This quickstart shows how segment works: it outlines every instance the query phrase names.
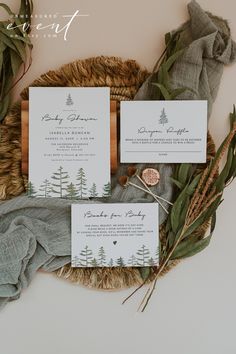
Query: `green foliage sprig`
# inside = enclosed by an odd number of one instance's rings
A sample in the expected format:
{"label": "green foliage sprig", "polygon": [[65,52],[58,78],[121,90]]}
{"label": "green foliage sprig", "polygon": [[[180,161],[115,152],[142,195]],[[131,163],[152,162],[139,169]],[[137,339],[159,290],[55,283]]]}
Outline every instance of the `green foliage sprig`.
{"label": "green foliage sprig", "polygon": [[[4,9],[9,15],[10,19],[6,21],[0,21],[0,121],[5,117],[9,109],[11,101],[11,91],[16,84],[20,81],[30,68],[32,60],[31,56],[32,46],[29,36],[31,20],[31,16],[33,9],[33,4],[31,0],[21,0],[21,3],[18,15],[16,15],[5,3],[0,3],[0,7]],[[23,27],[26,22],[28,24]]]}
{"label": "green foliage sprig", "polygon": [[[154,269],[154,278],[146,293],[141,305],[141,310],[144,311],[155,289],[158,278],[165,268],[169,265],[171,261],[192,256],[203,250],[209,245],[215,225],[215,221],[216,211],[222,201],[223,190],[233,181],[236,176],[236,113],[235,106],[233,111],[230,115],[230,132],[219,148],[214,158],[210,161],[202,172],[196,174],[193,165],[189,164],[181,164],[176,168],[174,182],[178,188],[175,201],[167,220],[166,225],[166,234],[165,241],[161,242],[160,259],[160,263],[159,267]],[[227,152],[227,159],[220,173],[218,175],[219,165]],[[206,236],[205,227],[210,222],[210,234]],[[124,302],[146,283],[145,280]]]}
{"label": "green foliage sprig", "polygon": [[170,71],[176,60],[182,56],[186,48],[183,48],[181,37],[181,31],[177,31],[174,33],[167,33],[165,37],[165,41],[166,47],[164,51],[158,60],[154,67],[153,73],[157,71],[157,80],[151,83],[157,88],[155,98],[158,100],[164,99],[165,100],[172,100],[176,99],[179,95],[189,89],[185,87],[181,87],[176,89],[171,88]]}

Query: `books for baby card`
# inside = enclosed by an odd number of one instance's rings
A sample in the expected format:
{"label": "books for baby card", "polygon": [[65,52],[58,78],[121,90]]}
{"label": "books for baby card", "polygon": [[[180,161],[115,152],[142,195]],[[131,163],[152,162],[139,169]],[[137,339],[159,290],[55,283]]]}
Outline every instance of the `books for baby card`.
{"label": "books for baby card", "polygon": [[82,199],[92,197],[110,196],[110,88],[50,87],[30,87],[29,92],[29,174],[28,195],[32,197],[55,197],[75,199]]}
{"label": "books for baby card", "polygon": [[126,267],[135,266],[137,267],[154,266],[158,264],[159,229],[158,220],[158,203],[120,203],[108,204],[72,204],[72,211],[71,221],[72,233],[72,267]]}

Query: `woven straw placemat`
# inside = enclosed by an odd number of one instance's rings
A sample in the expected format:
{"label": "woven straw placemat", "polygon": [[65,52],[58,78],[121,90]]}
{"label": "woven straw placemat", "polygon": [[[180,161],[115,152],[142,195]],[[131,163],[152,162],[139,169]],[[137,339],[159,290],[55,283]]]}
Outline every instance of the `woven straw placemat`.
{"label": "woven straw placemat", "polygon": [[[102,57],[79,60],[63,66],[57,70],[48,72],[33,82],[30,86],[51,87],[61,86],[74,87],[99,87],[109,86],[111,91],[111,100],[117,101],[118,113],[119,118],[119,104],[121,100],[132,100],[138,90],[149,74],[146,70],[142,69],[134,60],[128,60],[124,61],[116,57]],[[25,192],[25,188],[27,181],[27,177],[22,175],[21,170],[21,107],[19,101],[13,107],[4,121],[0,126],[1,141],[0,142],[0,200],[8,199],[21,194]],[[136,285],[140,285],[143,281],[139,268],[129,267],[131,268],[73,268],[68,264],[54,273],[58,276],[89,287],[100,289],[119,289]],[[208,134],[208,160],[215,154],[215,147],[212,138]],[[21,100],[28,100],[28,87],[21,94]],[[174,262],[165,269],[162,275],[169,271],[178,262]],[[160,238],[165,237],[164,227],[160,228]],[[205,230],[208,225],[204,225]],[[202,229],[197,231],[201,233]]]}

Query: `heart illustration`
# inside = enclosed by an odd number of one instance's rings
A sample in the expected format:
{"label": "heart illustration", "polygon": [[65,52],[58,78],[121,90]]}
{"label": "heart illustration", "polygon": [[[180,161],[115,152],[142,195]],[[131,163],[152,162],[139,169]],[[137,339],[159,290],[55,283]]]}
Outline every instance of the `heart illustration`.
{"label": "heart illustration", "polygon": [[117,241],[113,241],[113,244],[116,245],[117,243]]}

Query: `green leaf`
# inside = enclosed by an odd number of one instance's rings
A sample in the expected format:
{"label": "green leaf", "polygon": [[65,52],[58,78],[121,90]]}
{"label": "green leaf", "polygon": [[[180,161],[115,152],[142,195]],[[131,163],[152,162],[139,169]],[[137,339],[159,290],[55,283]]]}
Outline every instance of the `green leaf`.
{"label": "green leaf", "polygon": [[3,42],[0,42],[0,52],[3,53],[7,47]]}
{"label": "green leaf", "polygon": [[1,75],[3,64],[3,52],[0,52],[0,75]]}
{"label": "green leaf", "polygon": [[225,143],[226,143],[227,140],[230,133],[229,133],[223,141],[220,146],[217,150],[214,158],[211,163],[211,169],[213,168],[215,161],[217,161],[218,158],[221,153]]}
{"label": "green leaf", "polygon": [[147,280],[150,275],[151,272],[151,268],[149,267],[139,267],[139,271],[143,281]]}
{"label": "green leaf", "polygon": [[187,194],[188,184],[179,195],[173,206],[172,205],[170,216],[172,229],[176,234],[180,226],[180,216],[184,205],[187,201],[188,196]]}
{"label": "green leaf", "polygon": [[171,222],[170,218],[168,218],[166,224],[165,229],[167,234],[171,229]]}
{"label": "green leaf", "polygon": [[9,65],[9,60],[3,60],[2,72],[1,79],[1,93],[0,95],[1,99],[1,103],[2,105],[2,100],[4,96],[8,91],[10,88],[12,84],[12,78],[13,80],[12,74],[11,65]]}
{"label": "green leaf", "polygon": [[[0,28],[1,32],[7,36],[7,37],[12,38],[13,38],[13,35],[15,35],[14,30],[10,29],[7,29],[2,22],[1,24],[0,22]],[[15,37],[14,38],[15,40]]]}
{"label": "green leaf", "polygon": [[170,57],[169,57],[165,63],[167,71],[169,71],[172,66],[179,57],[183,55],[184,51],[184,49],[182,49],[178,51]]}
{"label": "green leaf", "polygon": [[227,178],[229,174],[231,167],[233,159],[233,149],[230,147],[228,151],[227,160],[223,169],[219,175],[214,183],[214,187],[215,186],[217,191],[221,191],[224,187],[225,183],[227,182]]}
{"label": "green leaf", "polygon": [[183,163],[182,165],[181,163],[178,173],[178,179],[180,182],[181,183],[185,185],[188,179],[190,171],[192,167],[192,165],[188,163]]}
{"label": "green leaf", "polygon": [[184,186],[183,183],[182,183],[179,181],[171,177],[170,180],[181,190],[182,190]]}
{"label": "green leaf", "polygon": [[[12,30],[9,30],[4,27],[0,27],[1,32],[7,36],[11,39],[12,39],[13,43],[15,43],[15,41],[21,41],[29,45],[30,46],[32,46],[31,42],[29,38],[25,33],[26,32],[22,32],[23,36],[21,35],[14,32],[16,31]],[[17,36],[16,37],[15,35],[17,34]],[[14,35],[14,36],[14,37],[11,36]]]}
{"label": "green leaf", "polygon": [[31,15],[33,11],[33,2],[30,0],[21,0],[21,4],[19,12],[19,15],[27,15],[27,17],[22,19],[22,22],[25,22],[27,20],[30,24],[31,20]]}
{"label": "green leaf", "polygon": [[4,75],[5,77],[3,81],[4,81],[4,90],[7,91],[11,86],[11,80],[13,79],[12,74],[10,62],[10,53],[8,53],[7,59],[6,61],[4,56],[3,66],[4,70],[3,68]]}
{"label": "green leaf", "polygon": [[[28,15],[27,21],[30,23],[31,23],[31,16],[33,9],[33,2],[30,0],[31,1],[25,0],[21,0],[21,5],[19,15]],[[14,23],[18,26],[20,26],[15,30],[17,30],[23,34],[24,34],[24,32],[21,25],[25,22],[26,22],[24,18],[19,17],[15,17],[15,15],[10,8],[10,7],[3,3],[0,3],[0,7],[4,8],[9,15],[13,17],[14,17]],[[30,32],[30,28],[27,32],[29,33]]]}
{"label": "green leaf", "polygon": [[189,195],[187,195],[185,203],[184,203],[180,213],[179,222],[180,225],[184,225],[185,223],[185,221],[187,213],[189,207],[190,199]]}
{"label": "green leaf", "polygon": [[236,121],[236,115],[235,104],[233,107],[233,111],[234,112],[230,113],[230,119],[231,131],[233,128],[233,126]]}
{"label": "green leaf", "polygon": [[3,33],[2,32],[1,30],[3,29],[0,27],[0,41],[1,41],[8,47],[9,47],[14,50],[17,51],[17,50],[13,42],[13,40],[14,39],[10,38]]}
{"label": "green leaf", "polygon": [[8,111],[10,103],[10,96],[8,95],[6,95],[4,99],[1,101],[0,106],[0,121],[5,118],[6,115]]}
{"label": "green leaf", "polygon": [[24,18],[21,18],[21,15],[25,16],[27,13],[27,5],[28,1],[26,0],[21,0],[21,3],[19,11],[19,17],[22,23],[23,21],[24,23]]}
{"label": "green leaf", "polygon": [[197,229],[205,222],[209,220],[213,215],[216,211],[219,205],[221,200],[221,196],[219,196],[209,207],[206,211],[199,216],[188,228],[184,234],[184,238],[185,238],[190,235]]}
{"label": "green leaf", "polygon": [[167,34],[166,39],[169,42],[166,42],[166,58],[168,58],[173,54],[175,53],[182,48],[182,44],[180,40],[180,37],[182,30],[178,30],[173,33],[171,32]]}
{"label": "green leaf", "polygon": [[157,83],[153,83],[154,86],[156,86],[160,89],[161,93],[163,96],[165,100],[170,100],[170,95],[166,88],[161,84]]}
{"label": "green leaf", "polygon": [[165,44],[167,47],[170,42],[171,38],[171,33],[169,32],[165,34]]}
{"label": "green leaf", "polygon": [[157,80],[159,84],[163,84],[163,65],[161,65],[158,71],[158,75]]}
{"label": "green leaf", "polygon": [[216,212],[214,213],[213,214],[211,218],[211,229],[210,227],[211,234],[212,234],[215,228],[216,224]]}
{"label": "green leaf", "polygon": [[21,58],[19,56],[15,51],[11,50],[10,53],[11,60],[11,64],[13,76],[16,76],[17,75],[20,68],[23,62]]}
{"label": "green leaf", "polygon": [[176,238],[176,234],[172,231],[171,231],[168,233],[167,240],[169,248],[171,248],[173,245]]}
{"label": "green leaf", "polygon": [[172,261],[174,259],[185,258],[193,256],[205,249],[209,244],[211,240],[212,234],[210,234],[210,235],[202,239],[196,241],[194,238],[188,238],[181,242],[179,245],[173,253],[171,257]]}
{"label": "green leaf", "polygon": [[15,47],[16,47],[19,54],[23,62],[26,62],[27,55],[26,54],[26,49],[23,43],[17,40],[15,42],[14,40]]}
{"label": "green leaf", "polygon": [[160,68],[158,74],[158,83],[163,85],[166,89],[168,91],[170,90],[169,79],[169,75],[167,70],[166,67],[165,63],[163,63]]}
{"label": "green leaf", "polygon": [[199,182],[202,175],[202,173],[201,173],[197,175],[196,175],[189,185],[187,191],[187,192],[189,196],[193,195],[193,193],[194,193]]}
{"label": "green leaf", "polygon": [[27,47],[33,48],[33,46],[28,36],[24,36],[24,37],[18,35],[18,36],[14,38],[16,41],[20,41],[23,42],[29,46]]}
{"label": "green leaf", "polygon": [[11,11],[10,7],[3,3],[0,3],[0,7],[4,8],[8,14],[12,16],[12,15],[16,15]]}
{"label": "green leaf", "polygon": [[228,177],[227,179],[234,178],[235,178],[236,174],[236,152],[233,157],[231,166]]}
{"label": "green leaf", "polygon": [[171,99],[173,100],[181,94],[185,92],[187,89],[188,88],[180,88],[173,90],[171,93]]}

